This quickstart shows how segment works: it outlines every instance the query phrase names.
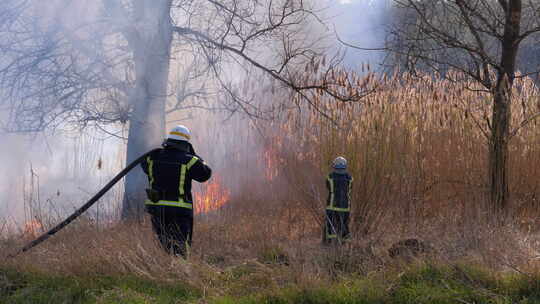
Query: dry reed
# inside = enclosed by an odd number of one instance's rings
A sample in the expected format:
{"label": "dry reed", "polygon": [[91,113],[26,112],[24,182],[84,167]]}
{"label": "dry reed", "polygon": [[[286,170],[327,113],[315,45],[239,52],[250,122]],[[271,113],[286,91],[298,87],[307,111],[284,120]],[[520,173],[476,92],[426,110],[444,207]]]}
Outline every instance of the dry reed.
{"label": "dry reed", "polygon": [[[531,274],[540,271],[540,191],[540,125],[533,121],[520,129],[510,141],[511,208],[504,226],[494,225],[486,197],[487,165],[487,140],[485,136],[490,110],[489,93],[470,90],[478,89],[474,83],[465,81],[458,83],[427,77],[420,79],[407,75],[397,75],[382,82],[372,77],[354,83],[378,82],[378,90],[358,103],[338,104],[319,101],[318,105],[331,119],[310,108],[283,113],[283,118],[266,127],[265,153],[259,158],[268,165],[264,185],[249,183],[238,186],[228,205],[219,212],[197,216],[193,249],[189,261],[168,256],[161,251],[145,220],[142,225],[120,224],[101,229],[80,222],[31,252],[17,259],[1,263],[18,268],[70,274],[132,274],[156,280],[186,280],[202,290],[219,294],[239,294],[255,291],[261,284],[278,288],[291,284],[317,284],[351,273],[365,273],[400,265],[387,256],[387,248],[400,239],[415,237],[428,242],[435,250],[429,258],[451,263],[464,260],[483,264],[493,269]],[[352,197],[352,240],[341,248],[325,248],[320,245],[322,216],[326,197],[324,182],[331,160],[340,154],[349,158],[350,170],[355,179]],[[512,123],[516,128],[538,111],[540,102],[538,90],[532,81],[524,78],[517,81],[514,93]],[[9,250],[22,242],[11,239],[0,244],[3,252]]]}

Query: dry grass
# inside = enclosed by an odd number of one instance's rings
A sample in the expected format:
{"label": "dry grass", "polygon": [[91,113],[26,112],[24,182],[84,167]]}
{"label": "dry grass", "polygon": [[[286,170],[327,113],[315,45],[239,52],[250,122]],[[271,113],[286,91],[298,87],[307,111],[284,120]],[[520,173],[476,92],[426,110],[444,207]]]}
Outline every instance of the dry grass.
{"label": "dry grass", "polygon": [[[394,226],[387,225],[376,232],[361,237],[357,236],[342,248],[322,247],[319,240],[320,230],[317,224],[306,225],[305,213],[297,209],[290,214],[268,213],[264,216],[259,215],[235,217],[199,218],[195,228],[195,237],[190,259],[186,261],[166,254],[162,251],[149,227],[149,222],[118,224],[112,227],[99,229],[87,223],[79,223],[66,229],[45,243],[16,259],[0,262],[0,268],[16,269],[23,272],[34,272],[81,277],[132,275],[157,282],[181,283],[203,291],[207,295],[244,296],[262,291],[275,290],[291,286],[321,286],[353,276],[369,276],[373,273],[398,271],[408,267],[406,261],[389,259],[387,250],[393,242],[406,237],[416,236],[428,242],[435,248],[434,252],[418,257],[420,261],[449,265],[457,263],[468,263],[483,266],[498,272],[507,272],[534,277],[540,273],[540,261],[537,256],[540,242],[539,237],[526,239],[524,233],[508,228],[490,228],[471,223],[466,227],[434,226],[428,231],[393,231]],[[24,240],[11,240],[0,245],[2,253],[18,247]]]}
{"label": "dry grass", "polygon": [[[383,270],[401,269],[403,263],[388,258],[387,249],[398,240],[414,237],[424,240],[435,249],[424,259],[448,264],[466,262],[483,265],[493,270],[532,276],[540,274],[540,140],[540,126],[534,122],[524,126],[510,142],[511,206],[502,226],[494,219],[486,199],[486,160],[487,142],[482,132],[487,126],[486,118],[491,108],[487,93],[467,91],[474,83],[453,83],[427,78],[420,80],[405,76],[386,79],[380,91],[367,97],[362,104],[327,105],[322,100],[319,105],[333,118],[332,122],[313,111],[287,112],[283,119],[268,128],[273,131],[263,144],[267,147],[264,157],[271,171],[264,185],[245,184],[232,198],[226,208],[215,214],[197,216],[193,246],[189,261],[168,256],[161,251],[145,219],[142,223],[122,223],[106,228],[97,228],[89,222],[80,221],[30,252],[15,259],[0,262],[0,267],[13,267],[20,270],[77,275],[100,275],[131,274],[157,281],[185,281],[208,294],[239,295],[296,284],[302,286],[320,284],[353,275],[366,275]],[[353,195],[353,239],[341,248],[327,248],[320,245],[322,213],[325,202],[324,178],[332,159],[339,155],[347,156],[355,180]],[[540,103],[538,90],[529,80],[519,80],[514,93],[513,125],[518,126],[537,111]],[[23,240],[8,239],[0,243],[1,252],[6,252],[21,245]]]}

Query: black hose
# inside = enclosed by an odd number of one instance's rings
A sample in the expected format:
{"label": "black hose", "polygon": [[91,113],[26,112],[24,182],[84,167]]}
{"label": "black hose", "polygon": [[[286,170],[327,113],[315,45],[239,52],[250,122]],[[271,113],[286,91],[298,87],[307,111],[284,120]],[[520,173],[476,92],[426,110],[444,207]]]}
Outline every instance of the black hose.
{"label": "black hose", "polygon": [[44,233],[36,239],[30,242],[14,254],[9,255],[8,257],[12,258],[31,249],[46,240],[69,224],[77,218],[94,204],[107,192],[122,178],[130,171],[141,162],[150,154],[160,149],[156,149],[144,154],[131,163],[114,177],[114,178],[80,208],[62,222],[55,226],[55,227]]}

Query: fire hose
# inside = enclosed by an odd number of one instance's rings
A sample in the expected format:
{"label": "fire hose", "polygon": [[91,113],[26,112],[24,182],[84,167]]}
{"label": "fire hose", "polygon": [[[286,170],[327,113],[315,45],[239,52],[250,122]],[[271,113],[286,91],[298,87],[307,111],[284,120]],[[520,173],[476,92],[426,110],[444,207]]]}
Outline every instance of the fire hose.
{"label": "fire hose", "polygon": [[160,149],[154,149],[144,154],[132,162],[121,171],[98,192],[81,207],[63,221],[34,240],[30,242],[15,253],[8,256],[8,257],[12,258],[31,249],[39,244],[43,242],[61,230],[66,226],[72,222],[81,215],[93,205],[106,193],[121,179],[136,166],[140,163],[150,154]]}

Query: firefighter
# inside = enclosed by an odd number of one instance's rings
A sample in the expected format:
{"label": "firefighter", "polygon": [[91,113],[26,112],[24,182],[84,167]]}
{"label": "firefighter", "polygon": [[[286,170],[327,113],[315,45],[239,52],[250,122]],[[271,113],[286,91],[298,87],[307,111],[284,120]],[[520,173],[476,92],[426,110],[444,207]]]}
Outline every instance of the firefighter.
{"label": "firefighter", "polygon": [[333,162],[333,171],[327,176],[326,185],[329,193],[327,201],[327,205],[325,215],[325,221],[323,239],[323,244],[340,243],[345,239],[349,237],[349,226],[348,228],[350,211],[350,195],[353,179],[347,171],[347,160],[343,157],[339,156]]}
{"label": "firefighter", "polygon": [[145,203],[147,212],[151,215],[152,227],[164,249],[169,253],[186,257],[188,246],[191,246],[193,232],[193,199],[191,191],[193,180],[203,183],[211,177],[211,168],[195,152],[190,142],[191,136],[190,130],[182,125],[178,125],[169,132],[163,144],[163,148],[149,155],[141,165],[149,180],[150,189],[146,189],[148,198]]}

